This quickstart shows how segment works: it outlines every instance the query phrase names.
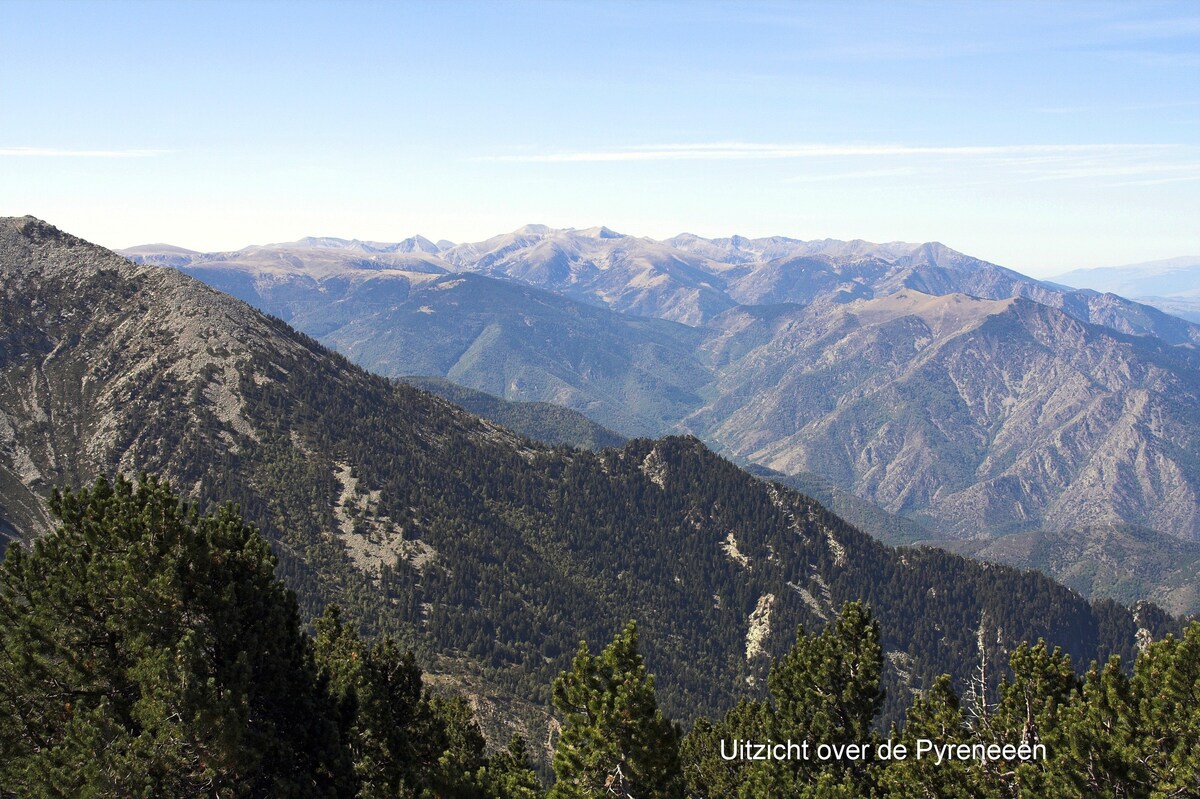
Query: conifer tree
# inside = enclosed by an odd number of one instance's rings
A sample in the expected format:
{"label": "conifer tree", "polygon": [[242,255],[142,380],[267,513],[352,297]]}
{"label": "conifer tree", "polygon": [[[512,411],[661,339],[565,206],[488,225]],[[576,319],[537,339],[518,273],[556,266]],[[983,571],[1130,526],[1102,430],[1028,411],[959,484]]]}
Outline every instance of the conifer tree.
{"label": "conifer tree", "polygon": [[423,690],[421,673],[411,653],[402,653],[390,638],[367,644],[343,618],[339,607],[331,606],[316,623],[317,632],[315,646],[317,659],[338,702],[344,740],[350,748],[356,779],[356,799],[390,799],[448,797],[455,799],[535,799],[543,793],[536,775],[530,766],[523,741],[516,737],[506,749],[489,758],[485,740],[467,703],[461,698],[430,694]]}
{"label": "conifer tree", "polygon": [[442,754],[436,748],[442,737],[434,734],[435,718],[423,698],[421,672],[410,652],[402,654],[392,641],[386,638],[372,645],[365,643],[351,626],[345,623],[337,606],[330,606],[316,624],[315,648],[317,660],[328,680],[330,689],[339,702],[343,734],[354,764],[358,799],[375,799],[415,795],[427,785],[435,760]]}
{"label": "conifer tree", "polygon": [[496,799],[538,799],[544,795],[544,791],[530,763],[530,758],[526,741],[519,735],[513,735],[505,749],[492,755],[489,760],[487,781],[491,788],[490,795]]}
{"label": "conifer tree", "polygon": [[332,704],[317,678],[309,641],[300,629],[295,601],[273,574],[275,561],[266,543],[229,505],[205,516],[180,501],[165,483],[143,477],[136,486],[120,477],[112,483],[101,478],[90,489],[54,495],[50,505],[61,526],[28,549],[13,545],[0,568],[0,789],[19,796],[334,797],[352,795],[348,758],[341,747]]}
{"label": "conifer tree", "polygon": [[680,745],[686,785],[690,796],[706,799],[737,799],[750,774],[751,763],[740,758],[729,759],[722,755],[722,741],[725,747],[725,754],[732,754],[737,741],[761,742],[769,739],[770,707],[763,701],[742,700],[727,712],[724,718],[714,724],[703,718],[699,719]]}
{"label": "conifer tree", "polygon": [[1124,799],[1148,795],[1150,783],[1146,757],[1142,754],[1146,745],[1133,700],[1130,679],[1122,670],[1119,658],[1115,656],[1101,668],[1094,663],[1083,681],[1082,690],[1060,717],[1064,729],[1059,744],[1050,754],[1052,766],[1063,774],[1062,796],[1074,799]]}
{"label": "conifer tree", "polygon": [[817,796],[866,796],[872,789],[873,773],[869,766],[879,737],[872,726],[885,696],[880,686],[882,663],[879,626],[863,603],[851,602],[844,605],[840,614],[818,635],[808,635],[800,628],[794,647],[772,667],[768,682],[773,704],[770,728],[773,741],[809,742],[810,746],[826,745],[865,745],[870,753],[864,758],[849,758],[772,761],[767,768],[756,770],[753,792],[762,795]]}
{"label": "conifer tree", "polygon": [[893,728],[891,738],[905,747],[905,756],[880,765],[885,796],[897,799],[927,799],[932,796],[941,799],[974,799],[983,795],[977,786],[977,782],[969,764],[955,759],[940,763],[929,757],[916,758],[918,741],[923,739],[936,745],[972,743],[972,734],[948,676],[942,675],[925,691],[915,698],[907,713],[903,735]]}
{"label": "conifer tree", "polygon": [[1137,721],[1140,728],[1141,755],[1149,774],[1151,797],[1200,796],[1200,622],[1193,621],[1185,630],[1181,639],[1170,636],[1150,644],[1138,655],[1132,680],[1133,699],[1137,707]]}
{"label": "conifer tree", "polygon": [[591,799],[595,797],[632,797],[636,799],[682,799],[684,789],[679,757],[679,730],[658,710],[653,677],[647,673],[638,648],[637,627],[632,621],[599,656],[591,656],[586,643],[581,643],[570,670],[556,678],[553,688],[553,703],[566,717],[553,759],[557,781],[549,793],[553,799]]}
{"label": "conifer tree", "polygon": [[428,796],[433,797],[453,797],[457,799],[489,799],[489,780],[486,741],[475,720],[469,705],[461,696],[431,695],[428,701],[434,717],[434,725],[429,734],[438,742],[437,747],[440,752],[432,769]]}
{"label": "conifer tree", "polygon": [[1078,695],[1080,685],[1069,656],[1056,647],[1052,651],[1042,640],[1033,646],[1023,642],[1010,655],[1011,680],[1002,681],[1000,688],[1000,700],[991,716],[989,729],[978,734],[980,742],[1045,747],[1048,758],[1028,761],[990,760],[981,767],[980,783],[994,786],[1001,796],[1062,796],[1069,789],[1063,770],[1056,767],[1048,754],[1065,749],[1065,712]]}

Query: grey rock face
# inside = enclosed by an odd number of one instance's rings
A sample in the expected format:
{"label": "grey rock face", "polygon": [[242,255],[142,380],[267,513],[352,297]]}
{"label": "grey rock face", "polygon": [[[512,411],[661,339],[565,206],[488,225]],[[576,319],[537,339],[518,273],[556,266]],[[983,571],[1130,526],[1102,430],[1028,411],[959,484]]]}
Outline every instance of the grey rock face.
{"label": "grey rock face", "polygon": [[[11,529],[34,535],[48,524],[40,497],[55,485],[75,485],[101,473],[156,471],[180,481],[186,493],[197,478],[189,467],[191,446],[203,444],[217,452],[236,452],[236,437],[255,434],[244,416],[238,380],[253,353],[296,344],[278,338],[263,317],[248,306],[171,269],[135,264],[30,217],[0,220],[0,405],[0,515]],[[166,425],[174,429],[171,436],[161,434]]]}
{"label": "grey rock face", "polygon": [[808,308],[750,321],[740,315],[725,318],[726,333],[708,344],[715,358],[731,347],[745,352],[719,371],[718,402],[687,419],[688,426],[742,456],[784,472],[816,471],[890,511],[929,518],[943,534],[965,537],[1044,527],[1063,528],[1129,522],[1195,539],[1200,533],[1197,462],[1200,397],[1196,352],[1151,339],[1121,336],[1026,300],[986,301],[955,295],[936,298],[910,291],[829,311]]}
{"label": "grey rock face", "polygon": [[[180,268],[279,316],[384,375],[433,374],[506,398],[561,403],[627,435],[690,431],[732,455],[788,473],[810,472],[893,513],[925,521],[942,537],[965,538],[1026,530],[1133,524],[1200,541],[1197,343],[1200,327],[1114,295],[1044,283],[940,245],[680,236],[660,243],[601,229],[578,231],[529,226],[479,243],[416,248],[322,240],[195,257]],[[409,258],[383,267],[362,258]]]}

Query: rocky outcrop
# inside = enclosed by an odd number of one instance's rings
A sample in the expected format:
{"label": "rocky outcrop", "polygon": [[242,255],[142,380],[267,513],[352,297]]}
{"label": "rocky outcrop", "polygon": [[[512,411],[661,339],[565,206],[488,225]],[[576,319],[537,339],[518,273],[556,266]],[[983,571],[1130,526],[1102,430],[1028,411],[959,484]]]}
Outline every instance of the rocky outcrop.
{"label": "rocky outcrop", "polygon": [[817,471],[889,511],[927,517],[939,531],[962,537],[1040,528],[1065,529],[1126,522],[1200,539],[1200,359],[1192,348],[1171,346],[1153,338],[1124,336],[1076,320],[1056,310],[1024,300],[986,301],[955,295],[935,297],[908,290],[886,298],[851,303],[837,309],[797,308],[771,315],[742,311],[721,320],[723,331],[708,345],[714,360],[731,348],[745,353],[721,371],[717,402],[687,419],[691,430],[741,456],[783,472]]}
{"label": "rocky outcrop", "polygon": [[[383,375],[436,374],[507,399],[560,403],[629,436],[688,431],[733,456],[787,473],[807,475],[881,519],[884,536],[899,516],[925,532],[903,538],[961,542],[1007,535],[1135,525],[1185,540],[1200,541],[1199,327],[1120,297],[1042,282],[940,245],[680,236],[659,243],[602,229],[566,230],[530,226],[486,241],[459,245],[413,241],[396,245],[318,239],[205,255],[162,246],[129,251],[131,258],[182,268],[291,322]],[[1177,607],[1188,592],[1148,585],[1147,592]],[[1095,547],[1081,547],[1078,569],[1105,568]]]}

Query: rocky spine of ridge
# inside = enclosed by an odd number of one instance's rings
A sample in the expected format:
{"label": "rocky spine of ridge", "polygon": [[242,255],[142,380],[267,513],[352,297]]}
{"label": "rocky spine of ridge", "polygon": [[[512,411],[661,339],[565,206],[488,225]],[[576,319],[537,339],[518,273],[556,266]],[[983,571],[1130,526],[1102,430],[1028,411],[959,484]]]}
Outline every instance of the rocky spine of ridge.
{"label": "rocky spine of ridge", "polygon": [[138,266],[35,220],[0,220],[0,275],[4,276],[0,468],[6,482],[0,513],[25,538],[45,525],[36,506],[54,484],[77,484],[98,471],[154,471],[169,478],[197,503],[235,500],[271,541],[280,569],[310,617],[334,600],[370,631],[397,634],[439,678],[465,688],[496,723],[545,724],[545,686],[568,662],[580,638],[602,643],[636,617],[665,708],[679,719],[727,707],[740,696],[760,694],[771,659],[787,649],[799,624],[817,629],[848,599],[868,599],[885,629],[891,718],[898,714],[909,691],[948,671],[962,686],[980,656],[979,640],[995,659],[1022,638],[1064,645],[1079,664],[1135,651],[1138,633],[1161,635],[1172,623],[1160,613],[1133,614],[1113,604],[1093,604],[1039,575],[979,564],[935,550],[896,551],[876,542],[800,494],[754,479],[692,439],[638,440],[596,453],[538,446],[418,390],[370,374],[282,324],[166,268]]}
{"label": "rocky spine of ridge", "polygon": [[359,243],[321,240],[198,257],[184,270],[282,317],[369,368],[391,376],[433,375],[508,399],[560,404],[628,436],[693,432],[730,455],[789,473],[810,472],[888,512],[921,521],[940,539],[1126,524],[1146,527],[1187,540],[1200,540],[1200,483],[1195,426],[1200,367],[1195,345],[1200,328],[1112,295],[1064,289],[964,255],[942,245],[731,238],[715,241],[687,235],[658,243],[598,228],[576,231],[532,226],[482,242],[444,247],[434,257],[443,273],[361,268]]}

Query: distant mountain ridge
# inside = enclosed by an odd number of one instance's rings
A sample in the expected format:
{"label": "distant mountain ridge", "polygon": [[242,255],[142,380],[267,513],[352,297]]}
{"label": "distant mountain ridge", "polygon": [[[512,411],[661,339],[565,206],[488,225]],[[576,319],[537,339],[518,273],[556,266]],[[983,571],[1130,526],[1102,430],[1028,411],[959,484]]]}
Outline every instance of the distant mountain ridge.
{"label": "distant mountain ridge", "polygon": [[[956,251],[936,242],[922,243],[821,240],[803,241],[785,237],[706,239],[686,233],[661,242],[622,234],[603,227],[578,230],[531,225],[475,243],[432,243],[418,235],[394,244],[322,237],[197,256],[193,263],[263,275],[281,275],[282,264],[292,264],[300,274],[329,275],[338,262],[349,280],[363,269],[389,268],[421,272],[470,272],[509,279],[622,312],[672,320],[695,326],[736,305],[782,302],[805,304],[823,299],[871,297],[908,288],[934,294],[961,293],[990,300],[1021,296],[1061,309],[1074,317],[1132,334],[1152,334],[1171,343],[1200,343],[1200,328],[1154,309],[1121,298],[1040,281]],[[168,265],[150,245],[124,251],[133,260]],[[804,280],[794,280],[796,271],[804,272]],[[175,259],[174,248],[162,257]]]}
{"label": "distant mountain ridge", "polygon": [[1200,256],[1191,256],[1122,266],[1078,269],[1050,278],[1055,282],[1069,286],[1092,289],[1127,296],[1192,322],[1200,323]]}
{"label": "distant mountain ridge", "polygon": [[707,239],[685,234],[660,243],[604,229],[560,230],[534,224],[482,242],[414,247],[323,238],[217,254],[198,254],[181,266],[175,249],[128,252],[134,260],[171,265],[282,318],[383,375],[436,375],[506,399],[561,404],[627,436],[691,432],[734,456],[787,473],[814,473],[892,513],[918,518],[943,538],[1135,524],[1200,541],[1200,476],[1197,410],[1200,405],[1200,327],[1112,294],[1065,289],[959,253],[938,243],[803,242],[783,237]]}
{"label": "distant mountain ridge", "polygon": [[470,689],[474,704],[505,711],[480,717],[526,718],[531,740],[546,740],[545,685],[570,659],[579,639],[607,640],[632,617],[637,619],[662,703],[680,719],[730,706],[737,697],[760,692],[772,657],[788,649],[798,624],[817,629],[849,598],[869,600],[884,632],[890,719],[939,673],[950,672],[962,686],[982,651],[997,659],[1020,638],[1062,644],[1079,663],[1134,653],[1138,635],[1162,635],[1174,623],[1149,604],[1131,612],[1112,603],[1093,603],[1037,574],[981,564],[934,550],[895,551],[871,539],[806,497],[747,475],[691,438],[643,439],[598,452],[542,447],[425,392],[372,375],[282,323],[171,269],[134,264],[32,218],[0,220],[0,479],[0,517],[24,539],[47,527],[42,501],[54,485],[79,485],[98,473],[149,471],[168,477],[192,501],[235,500],[271,541],[282,573],[309,615],[335,600],[368,629],[396,633],[442,676]]}

